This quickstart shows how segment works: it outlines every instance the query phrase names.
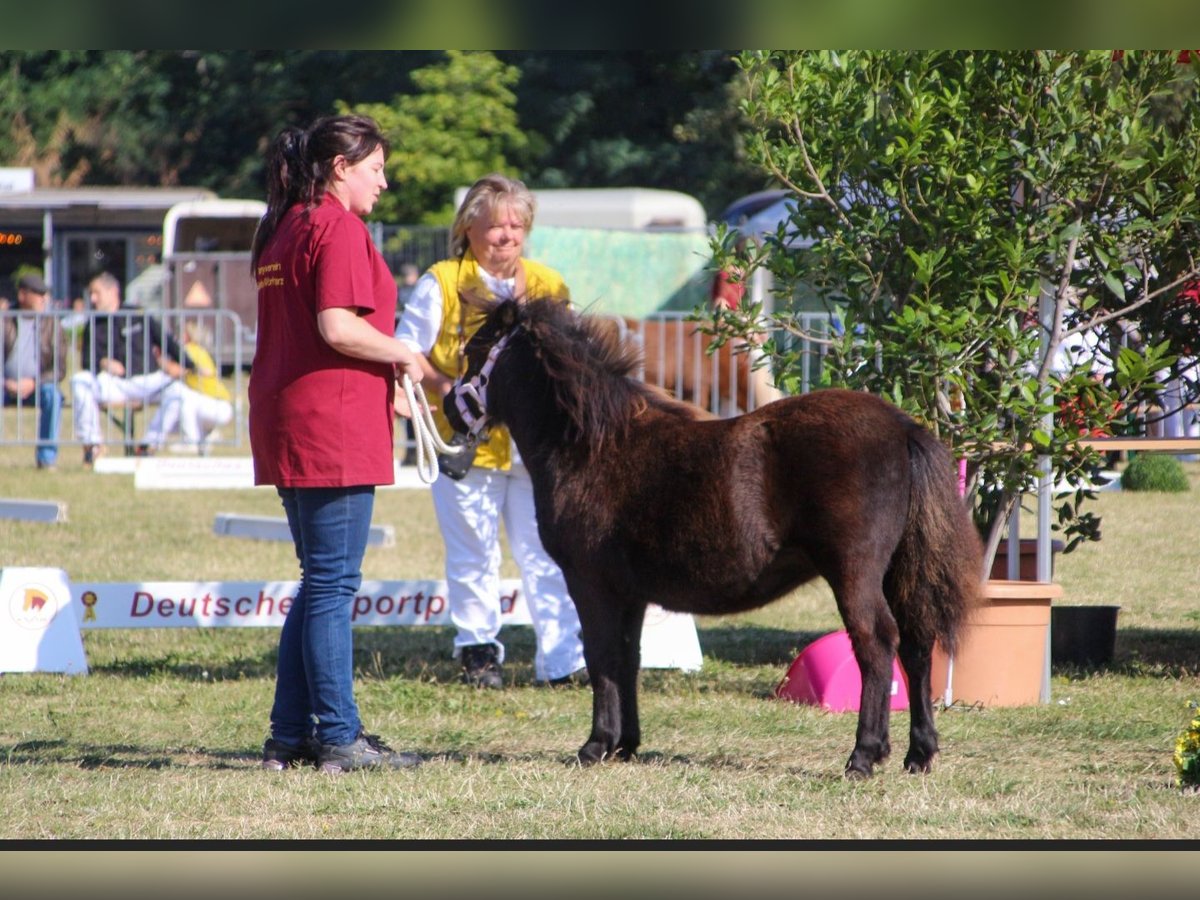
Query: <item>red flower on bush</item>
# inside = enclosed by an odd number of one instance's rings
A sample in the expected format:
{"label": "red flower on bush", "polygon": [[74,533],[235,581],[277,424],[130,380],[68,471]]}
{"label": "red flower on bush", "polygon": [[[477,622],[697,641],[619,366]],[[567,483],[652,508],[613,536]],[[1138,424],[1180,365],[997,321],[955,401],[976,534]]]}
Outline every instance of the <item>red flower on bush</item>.
{"label": "red flower on bush", "polygon": [[[1124,405],[1120,400],[1113,400],[1106,410],[1100,410],[1094,395],[1088,388],[1081,386],[1073,393],[1060,397],[1058,419],[1065,430],[1077,432],[1080,437],[1104,437],[1112,435],[1112,423],[1122,412]],[[1094,424],[1098,417],[1101,424]]]}

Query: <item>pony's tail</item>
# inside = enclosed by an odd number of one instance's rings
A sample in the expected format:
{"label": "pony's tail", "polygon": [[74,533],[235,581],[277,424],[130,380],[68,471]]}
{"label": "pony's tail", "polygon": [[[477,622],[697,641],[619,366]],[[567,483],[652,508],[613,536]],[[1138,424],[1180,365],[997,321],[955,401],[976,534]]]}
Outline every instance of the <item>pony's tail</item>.
{"label": "pony's tail", "polygon": [[965,502],[959,495],[953,457],[934,436],[914,425],[908,440],[912,485],[907,523],[889,572],[893,599],[893,611],[901,630],[917,637],[926,647],[936,640],[947,654],[953,655],[967,614],[980,600],[982,592],[982,545]]}

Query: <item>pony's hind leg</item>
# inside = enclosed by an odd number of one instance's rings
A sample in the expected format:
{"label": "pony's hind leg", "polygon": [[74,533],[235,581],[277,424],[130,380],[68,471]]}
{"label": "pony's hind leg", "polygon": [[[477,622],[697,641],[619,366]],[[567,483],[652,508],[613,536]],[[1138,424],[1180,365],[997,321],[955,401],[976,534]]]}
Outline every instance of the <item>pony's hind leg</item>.
{"label": "pony's hind leg", "polygon": [[898,651],[901,663],[907,676],[910,714],[909,746],[904,763],[905,770],[910,773],[921,774],[930,772],[939,749],[933,711],[931,677],[932,648],[927,640],[921,641],[915,637],[902,633]]}
{"label": "pony's hind leg", "polygon": [[838,601],[861,673],[862,687],[855,745],[844,771],[847,778],[868,778],[873,774],[874,766],[886,760],[890,754],[889,722],[890,716],[892,669],[898,638],[897,627],[880,589],[860,588],[848,588],[838,593]]}

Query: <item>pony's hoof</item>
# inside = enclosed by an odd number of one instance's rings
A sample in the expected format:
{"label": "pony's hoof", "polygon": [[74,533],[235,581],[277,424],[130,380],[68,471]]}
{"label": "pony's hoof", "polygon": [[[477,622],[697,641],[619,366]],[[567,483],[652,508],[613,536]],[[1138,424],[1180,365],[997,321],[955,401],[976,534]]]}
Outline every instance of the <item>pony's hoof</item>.
{"label": "pony's hoof", "polygon": [[872,766],[851,762],[848,763],[844,772],[844,778],[849,781],[862,781],[869,780],[873,774],[873,768]]}
{"label": "pony's hoof", "polygon": [[928,774],[932,771],[934,756],[925,757],[917,755],[910,754],[905,759],[904,767],[906,772],[912,774]]}
{"label": "pony's hoof", "polygon": [[590,743],[585,745],[577,752],[577,757],[580,765],[585,766],[595,765],[603,761],[608,754],[598,746]]}

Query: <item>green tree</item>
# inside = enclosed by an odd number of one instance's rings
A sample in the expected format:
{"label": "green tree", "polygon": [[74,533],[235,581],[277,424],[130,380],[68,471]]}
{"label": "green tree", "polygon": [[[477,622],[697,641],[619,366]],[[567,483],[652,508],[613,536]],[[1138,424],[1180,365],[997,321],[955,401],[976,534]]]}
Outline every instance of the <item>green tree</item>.
{"label": "green tree", "polygon": [[[943,52],[743,53],[738,60],[747,77],[750,156],[796,196],[795,213],[746,263],[769,267],[778,287],[772,321],[783,335],[799,330],[794,299],[801,284],[816,292],[845,325],[825,360],[828,382],[882,394],[929,425],[969,463],[973,509],[988,542],[988,567],[1008,517],[1047,459],[1050,478],[1076,488],[1055,498],[1056,527],[1069,537],[1068,546],[1099,537],[1099,521],[1084,508],[1095,453],[1077,443],[1082,431],[1111,428],[1114,412],[1156,393],[1157,374],[1175,361],[1170,341],[1148,342],[1140,330],[1153,308],[1176,301],[1180,286],[1196,278],[1200,126],[1195,67],[1178,63],[1174,53]],[[1115,356],[1115,372],[1100,381],[1080,366],[1058,372],[1049,365],[1062,341],[1077,335],[1106,343]],[[783,382],[795,379],[803,362],[783,339],[767,343]],[[761,328],[752,309],[716,321],[720,333],[747,335]],[[733,236],[723,234],[716,247],[719,262],[729,261]],[[1078,417],[1053,416],[1060,403],[1074,399]]]}
{"label": "green tree", "polygon": [[[401,114],[393,182],[404,190],[384,199],[378,217],[419,218],[448,206],[453,189],[489,166],[520,172],[533,187],[645,186],[680,190],[696,196],[714,215],[735,197],[764,186],[765,174],[746,160],[738,101],[744,84],[728,51],[505,51],[495,54],[452,54],[441,51],[175,51],[8,51],[0,51],[0,164],[35,167],[40,185],[196,185],[226,196],[262,196],[264,149],[284,124],[302,125],[339,109],[368,106],[387,121]],[[430,178],[425,195],[418,184]]]}
{"label": "green tree", "polygon": [[144,105],[145,98],[154,94],[160,83],[147,77],[139,67],[139,54],[127,51],[103,53],[96,51],[5,51],[0,68],[0,130],[0,159],[11,165],[33,168],[39,185],[72,187],[86,183],[105,183],[101,174],[106,168],[139,168],[145,156],[145,148],[122,141],[124,134],[113,125],[123,109]]}
{"label": "green tree", "polygon": [[739,196],[765,187],[766,174],[748,160],[744,145],[744,124],[738,106],[745,86],[730,51],[507,51],[497,55],[522,69],[517,109],[534,142],[535,159],[530,168],[539,188],[646,187],[684,191],[697,197],[713,217]]}
{"label": "green tree", "polygon": [[279,51],[0,51],[0,146],[0,164],[34,167],[38,184],[45,186],[116,185],[193,185],[211,188],[224,196],[259,196],[263,193],[262,151],[284,124],[304,124],[332,111],[337,98],[352,95],[363,101],[383,100],[409,88],[408,72],[440,55],[427,52]]}
{"label": "green tree", "polygon": [[386,167],[390,190],[380,199],[372,217],[385,221],[448,225],[454,214],[454,190],[494,170],[519,176],[527,160],[529,140],[518,124],[514,89],[520,77],[519,69],[501,62],[490,52],[447,51],[444,60],[411,72],[415,93],[398,95],[391,104],[377,103],[341,104],[342,109],[374,117],[388,136],[392,146]]}

